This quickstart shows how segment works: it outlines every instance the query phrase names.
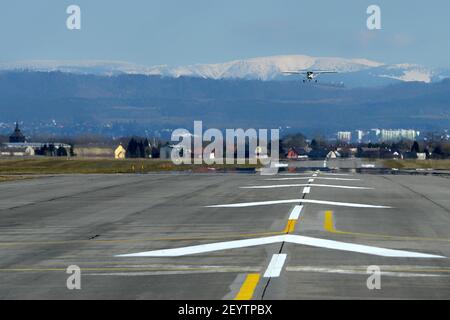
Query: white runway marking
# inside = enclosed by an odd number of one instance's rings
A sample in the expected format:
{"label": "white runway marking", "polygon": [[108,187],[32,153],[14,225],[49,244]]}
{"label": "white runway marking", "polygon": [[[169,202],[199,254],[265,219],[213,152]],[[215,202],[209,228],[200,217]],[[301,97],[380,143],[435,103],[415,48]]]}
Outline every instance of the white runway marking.
{"label": "white runway marking", "polygon": [[116,257],[174,257],[181,256],[204,253],[224,250],[248,247],[270,244],[278,243],[283,242],[284,238],[284,234],[279,236],[268,237],[253,239],[239,240],[226,242],[222,242],[207,244],[192,246],[181,248],[172,249],[160,250],[130,254],[120,255]]}
{"label": "white runway marking", "polygon": [[[362,275],[367,276],[367,271],[363,270],[352,269],[346,266],[330,268],[325,267],[301,266],[296,267],[295,265],[291,267],[287,267],[285,271],[292,272],[307,272],[326,273],[341,274]],[[386,271],[382,271],[380,276],[404,277],[440,277],[443,275],[434,274],[412,273],[406,272]]]}
{"label": "white runway marking", "polygon": [[372,255],[388,257],[411,258],[446,258],[442,256],[427,254],[369,246],[322,239],[295,235],[286,235],[231,241],[191,246],[179,248],[150,251],[130,254],[118,255],[115,257],[175,257],[212,252],[233,249],[257,246],[284,242],[309,246],[343,251],[347,251]]}
{"label": "white runway marking", "polygon": [[338,176],[353,176],[353,174],[349,174],[335,173],[331,173],[324,172],[320,173],[323,175]]}
{"label": "white runway marking", "polygon": [[289,217],[289,220],[298,220],[300,215],[303,208],[303,205],[296,205],[292,211]]}
{"label": "white runway marking", "polygon": [[252,202],[242,203],[226,204],[206,206],[208,208],[237,208],[257,206],[263,206],[281,204],[296,203],[300,203],[300,202],[304,203],[321,204],[335,206],[351,207],[362,208],[378,208],[387,209],[392,207],[388,206],[372,205],[368,204],[350,203],[329,201],[306,199],[289,199],[287,200],[276,200],[270,201]]}
{"label": "white runway marking", "polygon": [[[210,267],[206,266],[175,266],[167,268],[166,270],[153,270],[155,271],[148,270],[126,271],[106,272],[84,273],[82,275],[91,276],[122,276],[126,277],[139,276],[146,276],[169,275],[195,274],[214,273],[237,273],[262,272],[261,267],[235,266],[214,266]],[[130,269],[127,265],[125,268]]]}
{"label": "white runway marking", "polygon": [[317,179],[326,180],[345,181],[360,181],[360,179],[344,178],[323,177],[316,177],[312,176],[314,177],[293,177],[283,178],[279,178],[263,179],[266,181],[279,181],[296,180],[300,180]]}
{"label": "white runway marking", "polygon": [[287,256],[286,254],[274,254],[264,275],[264,278],[268,278],[279,277]]}
{"label": "white runway marking", "polygon": [[305,186],[302,192],[304,194],[309,194],[310,192],[310,188],[311,190],[310,186],[307,186],[306,188]]}
{"label": "white runway marking", "polygon": [[352,189],[373,190],[373,188],[366,187],[352,186],[336,185],[316,184],[284,184],[280,185],[271,185],[251,186],[247,186],[241,187],[239,188],[246,189],[263,189],[278,188],[299,187],[308,187],[306,186],[315,187],[324,187],[333,188]]}

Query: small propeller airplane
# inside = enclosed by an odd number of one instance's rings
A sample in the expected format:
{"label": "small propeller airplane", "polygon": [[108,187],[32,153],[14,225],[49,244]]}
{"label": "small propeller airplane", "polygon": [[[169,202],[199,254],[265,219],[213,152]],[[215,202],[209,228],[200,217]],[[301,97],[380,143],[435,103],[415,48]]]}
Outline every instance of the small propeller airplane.
{"label": "small propeller airplane", "polygon": [[286,71],[282,72],[285,74],[298,75],[305,75],[305,79],[303,81],[304,83],[308,81],[309,82],[313,81],[317,82],[317,77],[322,74],[332,74],[339,73],[335,71],[311,70],[300,70],[298,71]]}

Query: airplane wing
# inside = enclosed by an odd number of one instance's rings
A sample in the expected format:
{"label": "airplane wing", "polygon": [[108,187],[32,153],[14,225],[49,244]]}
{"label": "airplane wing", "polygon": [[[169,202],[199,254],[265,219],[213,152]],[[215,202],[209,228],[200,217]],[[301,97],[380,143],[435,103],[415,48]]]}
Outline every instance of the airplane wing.
{"label": "airplane wing", "polygon": [[339,72],[333,71],[311,71],[315,74],[335,74]]}
{"label": "airplane wing", "polygon": [[284,71],[281,73],[288,74],[307,74],[307,72],[299,71]]}
{"label": "airplane wing", "polygon": [[288,74],[309,74],[307,73],[314,74],[330,74],[339,73],[335,71],[321,70],[300,70],[298,71],[284,71],[281,73]]}

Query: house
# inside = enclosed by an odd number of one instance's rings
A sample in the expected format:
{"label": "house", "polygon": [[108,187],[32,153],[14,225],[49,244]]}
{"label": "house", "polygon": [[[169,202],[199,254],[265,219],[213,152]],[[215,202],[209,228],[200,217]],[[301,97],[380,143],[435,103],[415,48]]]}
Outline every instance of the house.
{"label": "house", "polygon": [[294,149],[296,148],[290,148],[287,154],[287,158],[290,159],[297,159],[299,155],[299,153]]}
{"label": "house", "polygon": [[336,151],[331,151],[327,154],[326,158],[329,159],[335,159],[341,157],[340,153]]}
{"label": "house", "polygon": [[19,157],[30,156],[34,156],[35,154],[35,150],[30,146],[24,146],[20,147],[4,147],[0,148],[0,155],[3,156],[15,156]]}
{"label": "house", "polygon": [[115,159],[125,159],[126,155],[126,150],[121,144],[115,149],[114,153]]}
{"label": "house", "polygon": [[412,152],[405,152],[404,154],[404,158],[406,159],[410,159],[425,160],[427,159],[427,155],[426,153]]}
{"label": "house", "polygon": [[427,154],[425,153],[417,153],[417,159],[420,160],[426,160],[427,158]]}

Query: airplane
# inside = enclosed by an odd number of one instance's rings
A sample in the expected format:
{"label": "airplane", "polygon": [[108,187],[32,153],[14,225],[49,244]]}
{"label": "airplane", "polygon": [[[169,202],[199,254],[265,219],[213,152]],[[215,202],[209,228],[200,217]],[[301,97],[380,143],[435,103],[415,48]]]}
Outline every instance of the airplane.
{"label": "airplane", "polygon": [[335,71],[331,71],[315,70],[316,71],[308,70],[300,70],[298,71],[283,71],[284,74],[303,75],[305,75],[305,79],[303,80],[304,84],[306,81],[310,82],[314,80],[317,84],[317,80],[316,78],[321,74],[332,74],[339,73]]}

